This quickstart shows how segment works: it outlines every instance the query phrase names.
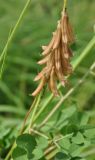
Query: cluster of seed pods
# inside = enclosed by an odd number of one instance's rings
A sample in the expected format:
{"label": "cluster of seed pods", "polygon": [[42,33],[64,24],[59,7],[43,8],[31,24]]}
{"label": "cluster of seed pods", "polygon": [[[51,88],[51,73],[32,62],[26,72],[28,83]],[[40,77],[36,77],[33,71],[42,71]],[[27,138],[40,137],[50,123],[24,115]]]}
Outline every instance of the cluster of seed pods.
{"label": "cluster of seed pods", "polygon": [[37,88],[32,94],[32,96],[35,96],[42,90],[46,83],[48,84],[49,88],[53,94],[55,96],[59,96],[59,93],[57,87],[57,81],[60,81],[63,86],[65,86],[66,80],[65,80],[68,75],[72,73],[72,67],[70,63],[70,60],[72,56],[72,51],[70,48],[70,43],[71,45],[74,41],[74,37],[72,29],[70,24],[68,15],[66,9],[62,12],[62,16],[61,18],[58,22],[57,29],[53,34],[52,39],[49,44],[48,46],[42,46],[43,52],[42,51],[43,59],[38,62],[38,64],[43,65],[44,65],[44,67],[40,73],[35,77],[34,81],[36,81],[40,80],[40,83]]}

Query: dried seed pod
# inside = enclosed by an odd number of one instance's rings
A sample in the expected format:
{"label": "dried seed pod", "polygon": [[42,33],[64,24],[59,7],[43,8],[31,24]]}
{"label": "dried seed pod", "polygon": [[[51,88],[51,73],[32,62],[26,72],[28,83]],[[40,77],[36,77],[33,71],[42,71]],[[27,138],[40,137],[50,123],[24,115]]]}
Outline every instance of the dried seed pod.
{"label": "dried seed pod", "polygon": [[55,71],[59,81],[61,81],[61,82],[64,87],[64,81],[65,83],[64,79],[64,75],[62,71],[61,61],[60,57],[61,59],[60,54],[60,52],[57,50],[55,53]]}
{"label": "dried seed pod", "polygon": [[41,91],[45,84],[46,80],[44,76],[43,76],[39,85],[36,90],[32,93],[32,96],[34,96],[38,95],[40,91]]}
{"label": "dried seed pod", "polygon": [[60,24],[58,24],[57,32],[56,33],[55,42],[53,46],[53,50],[58,48],[60,42],[61,36],[61,31]]}
{"label": "dried seed pod", "polygon": [[53,67],[50,75],[50,79],[49,83],[50,89],[54,95],[55,96],[59,96],[59,94],[56,86],[55,77],[54,67]]}
{"label": "dried seed pod", "polygon": [[47,47],[48,46],[42,46],[42,48],[44,51]]}
{"label": "dried seed pod", "polygon": [[55,39],[55,34],[54,32],[53,37],[49,45],[48,45],[44,51],[43,53],[42,51],[42,55],[47,55],[51,50],[53,46]]}
{"label": "dried seed pod", "polygon": [[61,49],[62,53],[64,56],[64,58],[68,59],[68,60],[73,56],[72,51],[67,45],[68,44],[62,43],[62,45]]}
{"label": "dried seed pod", "polygon": [[42,59],[43,60],[38,61],[38,64],[42,65],[46,63],[47,63],[48,59],[49,56],[46,57]]}
{"label": "dried seed pod", "polygon": [[39,80],[43,77],[47,70],[47,67],[46,67],[39,73],[38,74],[35,78],[34,81],[38,81]]}
{"label": "dried seed pod", "polygon": [[59,72],[60,67],[61,69],[60,62],[60,53],[57,48],[55,51],[55,65],[58,72]]}
{"label": "dried seed pod", "polygon": [[72,29],[71,24],[70,24],[68,15],[66,11],[66,9],[62,14],[61,25],[62,33],[62,37],[63,43],[69,44],[67,43],[71,44],[75,41]]}

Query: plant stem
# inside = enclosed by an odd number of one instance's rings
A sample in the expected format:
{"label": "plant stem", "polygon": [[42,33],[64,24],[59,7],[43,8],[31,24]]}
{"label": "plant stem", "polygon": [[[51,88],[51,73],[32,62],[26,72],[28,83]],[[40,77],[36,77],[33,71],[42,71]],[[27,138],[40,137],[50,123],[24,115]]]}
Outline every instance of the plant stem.
{"label": "plant stem", "polygon": [[38,131],[31,128],[30,130],[30,134],[31,132],[40,136],[48,140],[50,138],[48,137],[44,134]]}
{"label": "plant stem", "polygon": [[93,47],[95,47],[95,35],[88,44],[87,46],[80,55],[78,59],[75,60],[72,64],[74,69],[78,68],[77,67],[85,57],[86,57]]}
{"label": "plant stem", "polygon": [[[25,14],[30,4],[31,0],[27,0],[27,1],[19,17],[17,22],[14,27],[10,35],[10,37],[9,37],[7,42],[4,48],[0,57],[0,61],[2,61],[3,57],[5,57],[7,53],[7,50],[16,32]],[[6,160],[8,160],[10,157],[12,153],[14,148],[15,148],[15,141],[13,145],[12,146],[12,147],[8,153],[5,159]],[[3,61],[4,63],[4,60]]]}
{"label": "plant stem", "polygon": [[20,134],[24,133],[23,132],[26,124],[26,122],[31,112],[34,107],[36,102],[36,98],[35,98],[30,108],[25,117],[22,128],[21,127]]}
{"label": "plant stem", "polygon": [[2,78],[2,76],[4,69],[5,62],[7,54],[7,50],[4,55],[3,61],[1,66],[0,73],[0,81]]}
{"label": "plant stem", "polygon": [[41,99],[42,93],[42,91],[36,98],[36,100],[34,108],[32,115],[30,119],[30,122],[26,130],[28,130],[29,131],[32,127],[34,121],[35,115],[39,105]]}
{"label": "plant stem", "polygon": [[[94,46],[95,44],[95,35],[88,44],[80,55],[77,60],[76,60],[72,63],[73,67],[73,70],[75,70],[79,65],[82,61],[89,53]],[[38,112],[34,119],[35,122],[37,119],[37,117],[38,119],[41,114],[52,100],[54,98],[53,94],[51,94],[46,102],[41,108]],[[58,88],[61,88],[61,84],[60,85],[59,83]]]}
{"label": "plant stem", "polygon": [[1,54],[0,58],[0,62],[1,62],[5,54],[7,54],[7,50],[16,32],[21,22],[22,21],[26,11],[27,11],[28,6],[29,7],[31,0],[27,0],[27,1],[18,19],[10,35],[4,48]]}
{"label": "plant stem", "polygon": [[64,0],[63,11],[66,9],[67,4],[67,0]]}
{"label": "plant stem", "polygon": [[46,100],[45,106],[44,104],[35,116],[34,121],[38,120],[37,119],[46,107],[46,105],[47,107],[49,103],[50,103],[54,96],[52,95],[47,99],[49,100]]}
{"label": "plant stem", "polygon": [[5,158],[5,160],[9,160],[10,157],[13,151],[16,146],[16,141],[15,141],[12,146],[10,150]]}

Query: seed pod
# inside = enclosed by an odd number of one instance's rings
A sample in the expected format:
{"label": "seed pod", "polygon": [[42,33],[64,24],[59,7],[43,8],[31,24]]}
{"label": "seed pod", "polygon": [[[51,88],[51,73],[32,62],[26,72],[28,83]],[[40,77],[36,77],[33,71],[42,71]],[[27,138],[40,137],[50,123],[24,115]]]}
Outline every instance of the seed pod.
{"label": "seed pod", "polygon": [[32,93],[32,96],[35,96],[39,94],[39,93],[42,89],[45,84],[46,80],[44,76],[43,76],[39,85],[36,90]]}
{"label": "seed pod", "polygon": [[42,51],[42,55],[47,55],[51,50],[53,46],[55,38],[55,34],[54,32],[53,37],[50,43],[46,48],[44,51],[43,53]]}
{"label": "seed pod", "polygon": [[73,34],[72,28],[70,23],[69,22],[69,18],[66,11],[64,11],[62,15],[61,24],[62,33],[62,37],[63,43],[69,44],[67,43],[72,44],[75,40]]}
{"label": "seed pod", "polygon": [[58,49],[56,49],[55,52],[55,64],[58,72],[61,66],[60,65],[60,52],[59,54]]}
{"label": "seed pod", "polygon": [[46,67],[39,73],[38,74],[35,78],[34,81],[37,81],[41,79],[46,72],[47,71],[47,67]]}
{"label": "seed pod", "polygon": [[38,61],[38,64],[42,65],[46,63],[47,63],[48,59],[49,56],[46,57],[42,59],[43,60]]}
{"label": "seed pod", "polygon": [[66,76],[71,73],[71,66],[68,60],[65,59],[63,53],[62,55],[61,61],[62,67],[62,71],[64,75],[65,76]]}
{"label": "seed pod", "polygon": [[58,26],[55,38],[55,42],[53,48],[53,50],[58,48],[61,38],[61,31],[60,24],[59,22]]}
{"label": "seed pod", "polygon": [[55,96],[59,96],[59,94],[56,86],[55,79],[54,67],[53,66],[50,76],[50,82],[49,83],[50,89],[54,95]]}
{"label": "seed pod", "polygon": [[70,57],[72,57],[73,56],[72,51],[65,43],[63,43],[61,49],[61,51],[64,56],[64,58],[68,59],[69,61]]}
{"label": "seed pod", "polygon": [[44,51],[47,47],[48,46],[42,46],[42,48]]}
{"label": "seed pod", "polygon": [[60,56],[60,52],[57,51],[59,50],[56,50],[55,55],[55,71],[59,81],[61,81],[61,82],[64,87],[65,82],[64,84],[65,80],[64,82],[64,76],[62,70],[61,61]]}

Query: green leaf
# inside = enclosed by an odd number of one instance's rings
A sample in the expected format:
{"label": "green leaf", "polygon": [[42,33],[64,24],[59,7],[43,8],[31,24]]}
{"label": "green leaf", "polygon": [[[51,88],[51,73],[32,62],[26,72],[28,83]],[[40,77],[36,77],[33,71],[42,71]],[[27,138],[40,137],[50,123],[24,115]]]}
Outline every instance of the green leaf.
{"label": "green leaf", "polygon": [[58,125],[62,123],[71,117],[72,115],[73,117],[73,115],[76,111],[76,107],[74,106],[69,107],[71,108],[67,108],[63,110],[60,112],[59,113],[57,118],[57,122],[56,122],[58,127],[60,126]]}
{"label": "green leaf", "polygon": [[85,149],[90,145],[88,144],[90,143],[86,142],[85,143],[83,146],[75,144],[76,143],[72,143],[69,149],[69,153],[72,157],[76,157],[80,156],[80,155],[84,150]]}
{"label": "green leaf", "polygon": [[79,131],[74,138],[73,136],[72,138],[72,142],[74,142],[76,144],[80,144],[84,143],[85,140],[83,136]]}
{"label": "green leaf", "polygon": [[57,153],[54,160],[70,160],[70,158],[67,154],[60,152],[58,153]]}
{"label": "green leaf", "polygon": [[41,137],[37,140],[38,142],[37,143],[39,147],[39,148],[44,149],[48,146],[48,140],[43,137]]}
{"label": "green leaf", "polygon": [[41,148],[37,147],[39,148],[34,149],[33,153],[34,157],[33,160],[38,160],[44,156],[44,152]]}
{"label": "green leaf", "polygon": [[71,144],[69,138],[65,138],[59,141],[59,145],[63,148],[68,150]]}
{"label": "green leaf", "polygon": [[12,156],[13,160],[28,160],[27,153],[25,150],[19,147],[16,147],[13,152]]}
{"label": "green leaf", "polygon": [[81,126],[82,125],[86,125],[88,122],[89,118],[89,114],[85,112],[82,114],[80,125]]}
{"label": "green leaf", "polygon": [[32,153],[35,148],[37,144],[35,138],[29,134],[24,134],[20,136],[19,136],[16,141],[18,147],[19,147],[27,151],[28,157],[29,158],[33,158],[33,154]]}
{"label": "green leaf", "polygon": [[33,135],[32,137],[30,134],[24,134],[20,136],[19,136],[16,141],[17,145],[22,148],[26,148],[24,149],[29,150],[31,149],[31,151],[34,150],[37,144],[35,139]]}
{"label": "green leaf", "polygon": [[84,133],[84,136],[88,138],[89,139],[95,138],[95,129],[88,129],[90,130],[86,130]]}
{"label": "green leaf", "polygon": [[66,130],[67,134],[73,133],[76,134],[78,130],[78,129],[77,125],[71,124],[67,126]]}

